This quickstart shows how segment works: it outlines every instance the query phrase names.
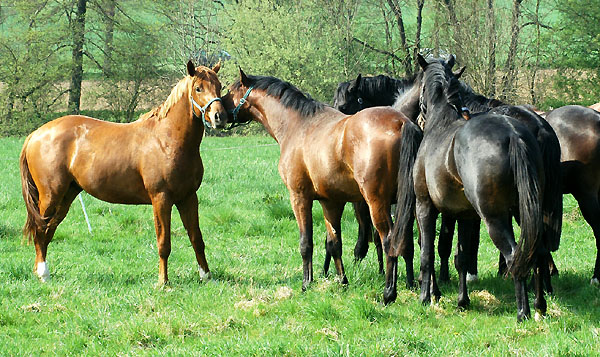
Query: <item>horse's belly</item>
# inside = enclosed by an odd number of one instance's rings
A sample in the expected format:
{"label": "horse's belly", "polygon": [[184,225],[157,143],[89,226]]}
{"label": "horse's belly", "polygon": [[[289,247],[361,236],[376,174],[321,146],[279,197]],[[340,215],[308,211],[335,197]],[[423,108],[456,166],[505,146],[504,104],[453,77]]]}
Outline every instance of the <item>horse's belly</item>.
{"label": "horse's belly", "polygon": [[139,174],[132,173],[124,175],[117,174],[109,175],[99,175],[94,177],[76,180],[83,190],[95,197],[106,202],[128,204],[150,204],[151,202],[149,195]]}

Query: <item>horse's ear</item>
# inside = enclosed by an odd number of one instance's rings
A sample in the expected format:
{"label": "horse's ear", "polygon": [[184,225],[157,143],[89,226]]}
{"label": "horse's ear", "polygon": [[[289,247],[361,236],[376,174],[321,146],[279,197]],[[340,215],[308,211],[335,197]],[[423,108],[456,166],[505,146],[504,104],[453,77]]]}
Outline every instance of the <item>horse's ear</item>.
{"label": "horse's ear", "polygon": [[192,61],[193,60],[189,60],[187,64],[187,70],[189,75],[193,77],[194,76],[196,71],[195,66]]}
{"label": "horse's ear", "polygon": [[240,79],[240,83],[246,87],[250,87],[249,80],[245,73],[244,72],[241,68],[242,67],[239,67]]}
{"label": "horse's ear", "polygon": [[349,87],[348,86],[348,91],[351,92],[359,88],[361,80],[362,80],[362,75],[360,74],[358,74],[357,78],[353,81],[351,81]]}
{"label": "horse's ear", "polygon": [[460,70],[454,73],[453,73],[457,80],[458,79],[461,77],[464,72],[466,68],[466,66],[463,66]]}
{"label": "horse's ear", "polygon": [[417,55],[417,59],[418,63],[423,70],[425,70],[429,64],[425,59],[419,52]]}
{"label": "horse's ear", "polygon": [[449,58],[447,62],[447,67],[451,69],[452,69],[455,64],[456,59],[454,54],[450,54]]}
{"label": "horse's ear", "polygon": [[221,66],[221,62],[219,59],[219,62],[212,68],[212,72],[213,71],[216,73],[218,73],[219,69],[220,71]]}

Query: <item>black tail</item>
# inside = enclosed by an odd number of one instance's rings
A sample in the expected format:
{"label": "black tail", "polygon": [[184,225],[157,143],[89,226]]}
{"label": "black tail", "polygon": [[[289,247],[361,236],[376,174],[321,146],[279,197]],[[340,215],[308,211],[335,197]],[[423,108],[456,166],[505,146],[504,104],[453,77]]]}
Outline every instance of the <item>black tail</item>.
{"label": "black tail", "polygon": [[402,138],[399,160],[399,166],[397,180],[397,202],[395,214],[396,220],[393,227],[389,241],[385,249],[387,254],[394,257],[405,256],[407,247],[413,247],[413,237],[412,233],[414,218],[414,213],[416,198],[414,190],[413,174],[413,168],[419,147],[423,137],[423,133],[416,124],[408,121],[403,124],[401,140]]}
{"label": "black tail", "polygon": [[509,268],[513,275],[517,279],[524,279],[528,274],[534,262],[538,248],[541,242],[543,224],[542,215],[540,191],[541,186],[535,159],[536,153],[530,149],[520,137],[514,136],[510,137],[509,152],[510,162],[518,192],[521,232],[517,250],[515,253],[513,263]]}
{"label": "black tail", "polygon": [[560,163],[561,154],[560,145],[557,137],[553,130],[549,125],[545,125],[545,128],[548,133],[541,142],[540,147],[542,153],[545,176],[545,182],[543,204],[542,202],[544,229],[544,246],[550,251],[555,251],[559,248],[562,223],[562,210],[563,206],[562,187],[562,179]]}

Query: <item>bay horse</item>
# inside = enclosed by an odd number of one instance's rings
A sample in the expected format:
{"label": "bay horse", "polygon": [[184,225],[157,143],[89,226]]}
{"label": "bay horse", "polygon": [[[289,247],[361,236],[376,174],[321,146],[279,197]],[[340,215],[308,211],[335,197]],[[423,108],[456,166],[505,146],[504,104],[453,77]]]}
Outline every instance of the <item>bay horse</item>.
{"label": "bay horse", "polygon": [[[434,256],[435,223],[439,212],[458,218],[459,233],[458,251],[455,262],[459,275],[458,307],[465,308],[469,303],[466,276],[466,266],[472,235],[468,230],[471,225],[469,221],[480,217],[486,224],[491,239],[504,256],[514,281],[517,304],[517,319],[521,321],[531,316],[525,280],[531,268],[539,263],[537,256],[544,243],[542,238],[543,224],[542,202],[545,188],[543,159],[536,139],[525,125],[512,117],[496,114],[487,114],[465,120],[461,114],[463,106],[458,89],[458,78],[451,71],[451,63],[441,60],[427,61],[418,54],[417,59],[424,73],[421,97],[421,112],[425,120],[424,135],[413,168],[414,189],[416,196],[416,217],[421,236],[421,303],[430,303],[432,290],[437,299],[440,295],[433,270]],[[536,310],[545,313],[546,305],[540,279],[536,277]],[[516,245],[511,219],[514,214],[520,216],[521,238]],[[394,233],[404,230],[413,223],[401,216],[394,225]],[[386,282],[393,281],[394,277],[386,277]],[[405,234],[398,242],[409,238]]]}
{"label": "bay horse", "polygon": [[[398,79],[384,75],[370,76],[363,76],[359,74],[355,80],[339,83],[333,98],[333,107],[345,114],[352,115],[363,109],[378,106],[390,106],[404,114],[407,118],[416,123],[419,112],[418,101],[420,84],[421,72],[405,79]],[[355,260],[362,260],[367,254],[370,240],[372,241],[373,230],[368,207],[364,201],[353,202],[353,206],[358,225],[358,237],[354,251]],[[380,273],[384,274],[383,261],[383,252],[380,240],[374,239]],[[329,265],[330,256],[326,255],[324,266],[325,274]]]}
{"label": "bay horse", "polygon": [[599,201],[600,191],[600,113],[593,109],[577,105],[567,105],[551,111],[547,113],[545,118],[557,134],[561,148],[561,166],[563,186],[563,193],[570,193],[578,202],[582,215],[592,229],[595,238],[597,251],[593,274],[590,282],[593,286],[600,284],[600,205]]}
{"label": "bay horse", "polygon": [[200,277],[204,279],[209,277],[210,271],[205,257],[204,244],[198,221],[198,200],[196,192],[201,183],[204,171],[199,149],[205,126],[222,127],[227,123],[227,114],[220,100],[221,86],[217,76],[220,63],[211,69],[203,66],[196,67],[190,60],[187,64],[187,74],[172,90],[166,101],[134,122],[124,124],[107,122],[80,115],[69,115],[54,120],[37,129],[26,138],[20,156],[22,191],[27,211],[27,217],[23,233],[34,241],[36,253],[34,271],[42,281],[48,280],[50,275],[46,259],[47,249],[57,227],[65,217],[72,202],[82,190],[103,201],[126,204],[151,204],[153,209],[159,259],[158,283],[162,285],[168,282],[167,261],[171,250],[170,231],[172,205],[176,205],[196,255]]}
{"label": "bay horse", "polygon": [[[289,192],[291,205],[298,224],[300,236],[300,251],[303,262],[303,291],[313,280],[313,233],[312,210],[313,201],[318,200],[322,206],[327,233],[326,240],[326,251],[333,258],[339,279],[346,285],[347,281],[342,260],[342,240],[340,222],[345,203],[365,200],[368,207],[371,219],[386,250],[388,266],[398,266],[389,263],[401,255],[411,257],[406,260],[407,279],[412,279],[412,242],[408,239],[406,247],[389,241],[392,227],[391,205],[394,200],[407,209],[402,213],[412,217],[415,195],[397,196],[398,188],[410,181],[412,165],[410,158],[415,156],[421,139],[421,130],[400,112],[387,107],[370,108],[355,115],[349,116],[314,100],[289,83],[273,77],[246,75],[240,68],[240,79],[229,87],[229,92],[222,100],[233,116],[233,123],[247,122],[254,120],[262,124],[280,146],[279,173]],[[409,231],[400,233],[412,235],[412,226]],[[407,164],[399,166],[402,157]]]}

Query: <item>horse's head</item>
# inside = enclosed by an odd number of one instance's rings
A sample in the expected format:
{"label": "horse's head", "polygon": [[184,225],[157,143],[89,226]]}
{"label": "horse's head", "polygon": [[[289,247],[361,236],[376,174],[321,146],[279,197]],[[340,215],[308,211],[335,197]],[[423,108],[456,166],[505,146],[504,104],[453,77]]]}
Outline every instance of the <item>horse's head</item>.
{"label": "horse's head", "polygon": [[436,105],[449,105],[455,109],[457,113],[468,119],[469,117],[468,109],[464,105],[460,93],[460,86],[459,79],[462,75],[466,67],[464,67],[456,72],[452,72],[452,68],[455,63],[455,58],[452,54],[448,60],[440,59],[433,59],[428,61],[418,53],[417,58],[419,64],[424,71],[424,75],[421,87],[421,92],[419,102],[421,114],[426,119],[429,106]]}
{"label": "horse's head", "polygon": [[196,67],[191,60],[187,63],[187,68],[188,74],[192,77],[190,93],[190,99],[192,106],[192,111],[194,116],[201,119],[207,127],[218,128],[222,128],[226,125],[228,117],[221,99],[221,84],[217,76],[220,66],[220,62],[211,69],[203,66]]}
{"label": "horse's head", "polygon": [[343,82],[339,84],[335,94],[333,106],[344,114],[354,114],[363,109],[372,106],[368,103],[365,103],[365,99],[361,94],[360,87],[361,89],[362,77],[360,73],[356,79],[348,82]]}
{"label": "horse's head", "polygon": [[227,94],[223,98],[223,104],[231,116],[231,127],[242,125],[250,122],[256,117],[261,115],[260,112],[253,107],[251,101],[248,100],[254,88],[254,84],[251,78],[246,75],[240,67],[239,69],[240,79],[229,86]]}

